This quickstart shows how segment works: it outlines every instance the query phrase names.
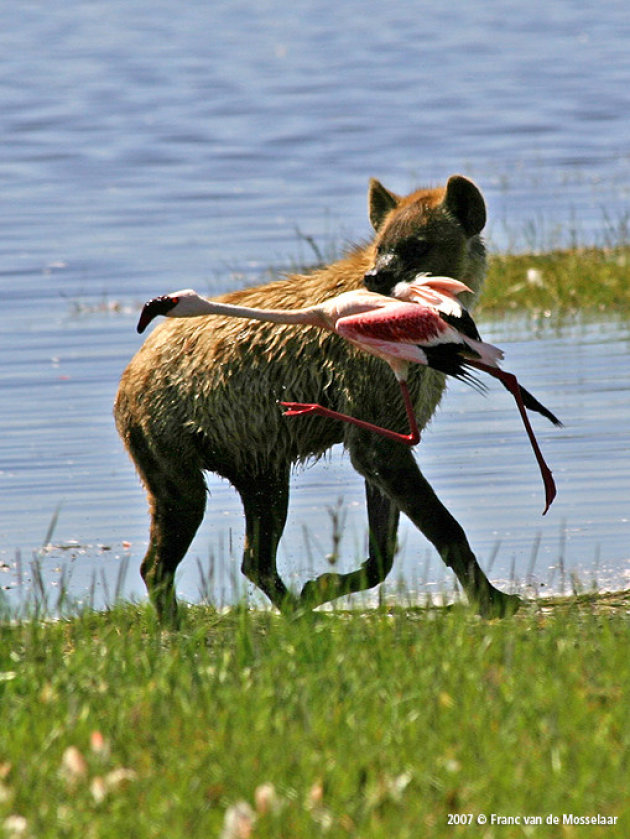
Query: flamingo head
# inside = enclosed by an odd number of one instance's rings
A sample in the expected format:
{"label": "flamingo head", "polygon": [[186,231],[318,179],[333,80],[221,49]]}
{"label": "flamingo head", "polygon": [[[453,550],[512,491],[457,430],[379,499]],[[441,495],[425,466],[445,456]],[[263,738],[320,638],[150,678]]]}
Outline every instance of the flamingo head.
{"label": "flamingo head", "polygon": [[197,308],[202,299],[193,289],[184,289],[169,294],[156,297],[146,302],[143,307],[137,326],[137,332],[142,334],[148,325],[156,316],[177,317],[185,317],[192,316],[198,313]]}

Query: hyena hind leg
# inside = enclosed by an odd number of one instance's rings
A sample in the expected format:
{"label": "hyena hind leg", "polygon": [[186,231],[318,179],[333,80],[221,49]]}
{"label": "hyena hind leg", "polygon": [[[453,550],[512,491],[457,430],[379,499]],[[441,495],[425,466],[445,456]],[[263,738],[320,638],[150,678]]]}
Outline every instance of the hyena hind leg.
{"label": "hyena hind leg", "polygon": [[141,574],[160,622],[175,628],[179,625],[178,607],[175,592],[175,571],[186,553],[204,516],[207,492],[203,472],[199,469],[187,464],[180,458],[163,456],[159,459],[155,458],[146,444],[140,431],[131,432],[128,438],[129,449],[136,463],[148,495],[151,517],[149,546],[141,565]]}
{"label": "hyena hind leg", "polygon": [[298,602],[278,574],[276,562],[277,548],[285,526],[288,510],[290,473],[288,468],[279,473],[274,471],[265,472],[232,481],[242,499],[246,522],[245,544],[241,570],[244,575],[267,595],[273,604],[281,611],[293,611]]}

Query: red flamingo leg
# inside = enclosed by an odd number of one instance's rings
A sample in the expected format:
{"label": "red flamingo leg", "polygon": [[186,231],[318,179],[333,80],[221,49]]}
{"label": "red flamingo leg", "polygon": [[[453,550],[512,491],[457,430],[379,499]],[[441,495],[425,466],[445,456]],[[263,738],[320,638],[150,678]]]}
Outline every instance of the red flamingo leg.
{"label": "red flamingo leg", "polygon": [[536,439],[523,403],[517,378],[514,374],[510,373],[475,360],[467,360],[467,364],[483,371],[498,379],[514,397],[522,419],[539,467],[545,488],[545,496],[546,504],[543,515],[547,512],[556,495],[556,487],[551,471],[545,461]]}
{"label": "red flamingo leg", "polygon": [[416,445],[420,440],[420,433],[415,416],[412,401],[405,381],[399,381],[410,427],[410,434],[401,434],[366,421],[324,407],[316,403],[279,402],[278,404],[285,409],[284,416],[297,416],[311,413],[353,424],[358,427],[375,433],[379,435],[402,443],[411,447]]}

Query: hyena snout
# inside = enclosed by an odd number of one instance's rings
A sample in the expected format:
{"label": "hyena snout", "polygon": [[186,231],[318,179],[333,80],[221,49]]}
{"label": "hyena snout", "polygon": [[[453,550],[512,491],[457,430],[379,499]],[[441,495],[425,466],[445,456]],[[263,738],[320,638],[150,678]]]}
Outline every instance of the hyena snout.
{"label": "hyena snout", "polygon": [[420,273],[428,270],[431,262],[430,257],[430,245],[423,240],[414,238],[402,242],[396,249],[384,250],[378,253],[373,266],[364,276],[364,283],[369,290],[388,295],[398,282],[410,282]]}
{"label": "hyena snout", "polygon": [[364,285],[371,291],[381,293],[386,293],[401,279],[402,267],[400,258],[394,253],[387,253],[378,256],[373,267],[364,275]]}

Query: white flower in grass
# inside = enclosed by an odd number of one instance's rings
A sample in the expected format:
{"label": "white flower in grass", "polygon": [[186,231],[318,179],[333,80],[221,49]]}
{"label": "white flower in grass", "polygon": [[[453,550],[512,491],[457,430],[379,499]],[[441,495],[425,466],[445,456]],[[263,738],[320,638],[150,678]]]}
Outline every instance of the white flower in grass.
{"label": "white flower in grass", "polygon": [[225,813],[223,829],[219,839],[249,839],[252,833],[256,815],[251,806],[246,801],[241,801],[227,808]]}
{"label": "white flower in grass", "polygon": [[7,839],[21,839],[28,835],[28,823],[26,818],[17,814],[13,814],[4,819],[3,827]]}

